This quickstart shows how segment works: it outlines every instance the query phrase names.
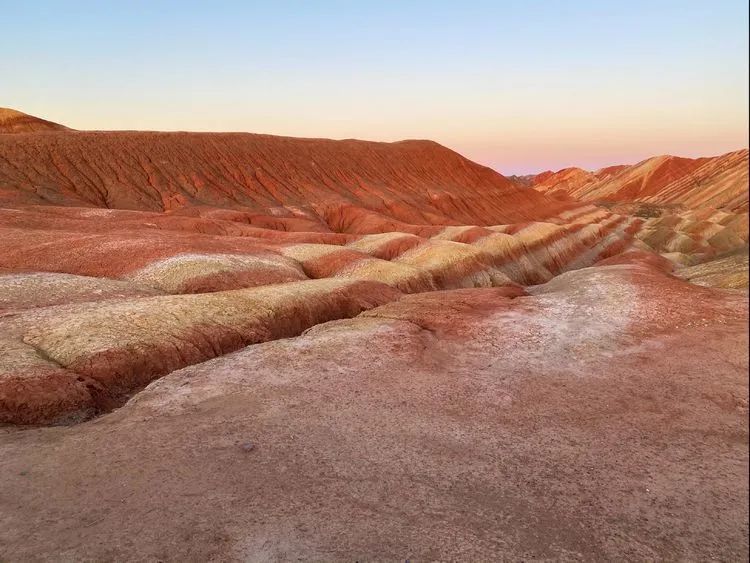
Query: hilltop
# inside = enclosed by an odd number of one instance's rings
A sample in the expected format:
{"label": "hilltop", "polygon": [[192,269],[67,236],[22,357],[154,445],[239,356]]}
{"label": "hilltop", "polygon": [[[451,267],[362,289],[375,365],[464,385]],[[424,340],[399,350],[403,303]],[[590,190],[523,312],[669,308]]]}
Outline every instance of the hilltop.
{"label": "hilltop", "polygon": [[62,125],[36,117],[32,116],[16,110],[0,107],[0,134],[24,133],[46,131],[65,131],[69,129]]}
{"label": "hilltop", "polygon": [[743,149],[718,156],[692,159],[667,155],[653,157],[633,165],[612,166],[595,171],[589,171],[578,168],[568,168],[555,172],[547,171],[535,176],[531,183],[536,190],[549,195],[564,196],[580,201],[593,202],[627,203],[638,202],[660,205],[677,205],[692,209],[708,207],[737,212],[748,211],[748,149]]}

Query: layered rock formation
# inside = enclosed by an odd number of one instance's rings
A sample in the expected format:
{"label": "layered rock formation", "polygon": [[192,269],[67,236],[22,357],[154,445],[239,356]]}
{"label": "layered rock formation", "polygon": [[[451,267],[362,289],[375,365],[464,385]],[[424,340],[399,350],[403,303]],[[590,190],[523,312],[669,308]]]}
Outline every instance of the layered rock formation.
{"label": "layered rock formation", "polygon": [[[0,373],[0,422],[45,423],[84,419],[112,408],[148,382],[169,372],[254,343],[298,333],[320,322],[349,316],[408,294],[471,287],[519,287],[544,283],[563,272],[608,260],[656,252],[670,269],[692,266],[747,247],[747,215],[713,210],[676,212],[648,218],[572,201],[562,203],[531,190],[515,188],[505,177],[430,142],[376,143],[285,138],[245,134],[88,133],[59,130],[0,136],[0,187],[6,202],[0,213],[0,234],[6,245],[0,257],[0,308],[4,357]],[[711,276],[717,285],[742,286],[742,272],[723,281]],[[599,176],[621,177],[623,170],[613,168]],[[585,173],[565,173],[571,185]]]}
{"label": "layered rock formation", "polygon": [[491,224],[542,218],[567,207],[532,191],[520,189],[501,175],[431,141],[406,141],[395,143],[379,143],[353,140],[301,139],[237,133],[77,132],[26,135],[0,135],[0,205],[9,206],[44,204],[152,211],[163,211],[198,206],[253,211],[297,230],[316,228],[350,231],[355,223],[377,224],[380,231],[409,229],[408,225]]}
{"label": "layered rock formation", "polygon": [[[747,295],[704,288],[672,278],[646,259],[632,257],[630,263],[575,270],[530,289],[478,288],[413,294],[353,318],[318,325],[298,337],[262,343],[172,373],[151,384],[124,407],[95,421],[72,427],[0,432],[0,499],[0,553],[9,560],[50,559],[310,560],[545,559],[621,560],[626,559],[740,560],[747,553]],[[62,330],[75,337],[75,346],[88,342],[70,323],[84,313],[76,308],[54,332],[36,331],[32,343],[61,355],[68,346]],[[179,319],[164,315],[166,335]],[[190,342],[176,337],[173,343],[191,351]]]}
{"label": "layered rock formation", "polygon": [[[412,559],[736,559],[747,550],[747,478],[747,186],[738,191],[736,157],[691,167],[699,188],[687,190],[674,165],[654,165],[643,175],[633,167],[558,173],[558,189],[527,189],[432,142],[375,143],[235,134],[88,132],[13,127],[0,136],[0,419],[0,500],[0,559]],[[610,182],[609,200],[590,186]]]}
{"label": "layered rock formation", "polygon": [[[90,216],[89,210],[74,208],[29,208],[6,213],[2,235],[9,247],[0,257],[0,288],[6,297],[0,301],[6,360],[0,381],[0,420],[19,422],[47,422],[89,416],[162,374],[256,342],[296,333],[325,320],[355,315],[369,306],[396,299],[403,294],[456,288],[514,286],[543,283],[564,270],[586,266],[619,253],[633,243],[641,222],[591,207],[551,221],[484,227],[439,227],[430,237],[404,233],[378,233],[365,236],[264,230],[223,220],[203,221],[187,218],[171,224],[169,216],[135,220],[132,213],[111,212]],[[55,387],[55,395],[34,395],[33,388]],[[200,234],[198,226],[213,227],[214,234]]]}
{"label": "layered rock formation", "polygon": [[[655,157],[631,166],[612,166],[592,172],[577,168],[568,168],[555,172],[547,171],[523,180],[518,185],[530,184],[536,190],[560,201],[593,203],[617,213],[644,219],[636,238],[641,242],[640,248],[658,252],[679,266],[695,266],[731,253],[747,254],[748,233],[748,149],[714,157],[691,159],[668,156]],[[729,287],[747,287],[747,273],[741,259],[717,262],[724,271],[723,276],[710,276],[703,281],[712,280],[717,285]],[[690,271],[685,271],[686,279],[692,279]]]}
{"label": "layered rock formation", "polygon": [[593,172],[577,168],[567,168],[554,173],[548,171],[533,177],[532,186],[538,191],[552,195],[569,197],[579,201],[594,202],[626,203],[639,202],[664,206],[679,206],[690,209],[710,207],[735,212],[746,212],[748,208],[747,188],[748,184],[748,150],[744,149],[719,156],[693,159],[670,156],[653,157],[631,166],[612,166]]}

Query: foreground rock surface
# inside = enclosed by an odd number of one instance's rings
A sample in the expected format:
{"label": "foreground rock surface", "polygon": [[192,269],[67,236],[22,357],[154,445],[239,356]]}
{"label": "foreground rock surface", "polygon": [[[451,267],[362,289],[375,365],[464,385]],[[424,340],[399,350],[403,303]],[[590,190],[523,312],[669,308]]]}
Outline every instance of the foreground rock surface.
{"label": "foreground rock surface", "polygon": [[3,431],[0,435],[0,558],[10,560],[172,560],[575,559],[742,559],[748,551],[747,293],[694,286],[642,261],[577,270],[535,287],[466,289],[410,295],[350,319],[321,324],[298,337],[265,343],[177,371],[151,384],[124,407],[102,418],[76,426]]}

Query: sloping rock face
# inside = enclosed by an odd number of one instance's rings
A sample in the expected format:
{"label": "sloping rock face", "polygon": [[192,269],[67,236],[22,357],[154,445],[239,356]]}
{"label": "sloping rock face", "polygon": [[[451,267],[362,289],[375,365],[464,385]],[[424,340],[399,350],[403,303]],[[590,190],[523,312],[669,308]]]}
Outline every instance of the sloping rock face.
{"label": "sloping rock face", "polygon": [[230,221],[153,215],[141,219],[139,213],[52,207],[2,211],[6,224],[0,231],[8,247],[1,256],[0,343],[5,353],[0,368],[0,420],[9,423],[44,423],[81,420],[111,408],[150,381],[169,372],[262,341],[294,335],[318,323],[355,315],[373,306],[399,299],[402,295],[448,289],[483,287],[516,287],[547,282],[562,271],[589,265],[633,247],[641,222],[591,207],[550,219],[556,222],[536,222],[488,227],[432,227],[421,235],[400,232],[351,235],[332,233],[273,231]]}
{"label": "sloping rock face", "polygon": [[734,212],[748,212],[748,150],[744,149],[715,157],[693,159],[670,156],[658,156],[631,166],[614,166],[591,172],[576,168],[563,169],[555,173],[545,172],[536,176],[532,187],[543,193],[564,195],[576,200],[591,202],[648,203],[658,205],[678,205],[690,209],[711,208]]}
{"label": "sloping rock face", "polygon": [[484,225],[543,218],[567,207],[533,191],[520,189],[499,174],[429,140],[382,143],[351,140],[301,139],[248,134],[127,132],[71,132],[64,135],[39,133],[32,136],[0,135],[0,204],[7,207],[23,204],[45,204],[156,211],[202,206],[250,211],[267,216],[267,221],[310,223],[340,231],[350,230],[352,223],[376,223],[381,231],[397,230],[402,223],[421,225],[475,224]]}
{"label": "sloping rock face", "polygon": [[678,276],[698,285],[713,287],[732,288],[748,288],[748,250],[746,246],[745,248],[725,254],[712,260],[680,270]]}
{"label": "sloping rock face", "polygon": [[[633,202],[599,205],[513,186],[505,178],[436,144],[419,141],[387,144],[238,134],[30,132],[0,136],[0,472],[0,560],[249,560],[738,559],[747,552],[747,212]],[[568,171],[571,185],[588,172]]]}
{"label": "sloping rock face", "polygon": [[[679,267],[695,267],[704,262],[712,261],[733,253],[746,254],[748,235],[748,150],[742,150],[715,157],[690,159],[667,156],[655,157],[632,166],[614,166],[591,172],[578,168],[569,168],[554,172],[548,171],[537,175],[533,181],[533,188],[551,197],[566,202],[590,202],[619,214],[643,219],[636,237],[638,249],[658,252]],[[726,287],[747,287],[747,266],[741,259],[728,259],[714,264],[723,273],[706,277],[703,282]],[[691,271],[685,271],[686,279],[693,279]]]}
{"label": "sloping rock face", "polygon": [[35,117],[12,109],[4,108],[0,108],[0,134],[26,133],[33,132],[56,131],[65,131],[69,129],[62,125]]}

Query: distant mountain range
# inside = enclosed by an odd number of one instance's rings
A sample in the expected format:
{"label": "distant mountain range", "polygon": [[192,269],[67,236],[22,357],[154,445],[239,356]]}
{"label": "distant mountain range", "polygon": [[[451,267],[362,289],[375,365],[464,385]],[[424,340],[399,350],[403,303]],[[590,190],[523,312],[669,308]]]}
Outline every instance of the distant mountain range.
{"label": "distant mountain range", "polygon": [[610,166],[596,171],[588,171],[577,167],[566,168],[556,172],[548,171],[533,175],[508,177],[520,187],[532,187],[538,191],[560,199],[572,199],[584,202],[601,203],[626,203],[639,202],[660,205],[675,205],[693,209],[709,207],[738,212],[748,211],[748,149],[743,149],[718,156],[692,159],[673,156],[656,156],[633,165]]}

